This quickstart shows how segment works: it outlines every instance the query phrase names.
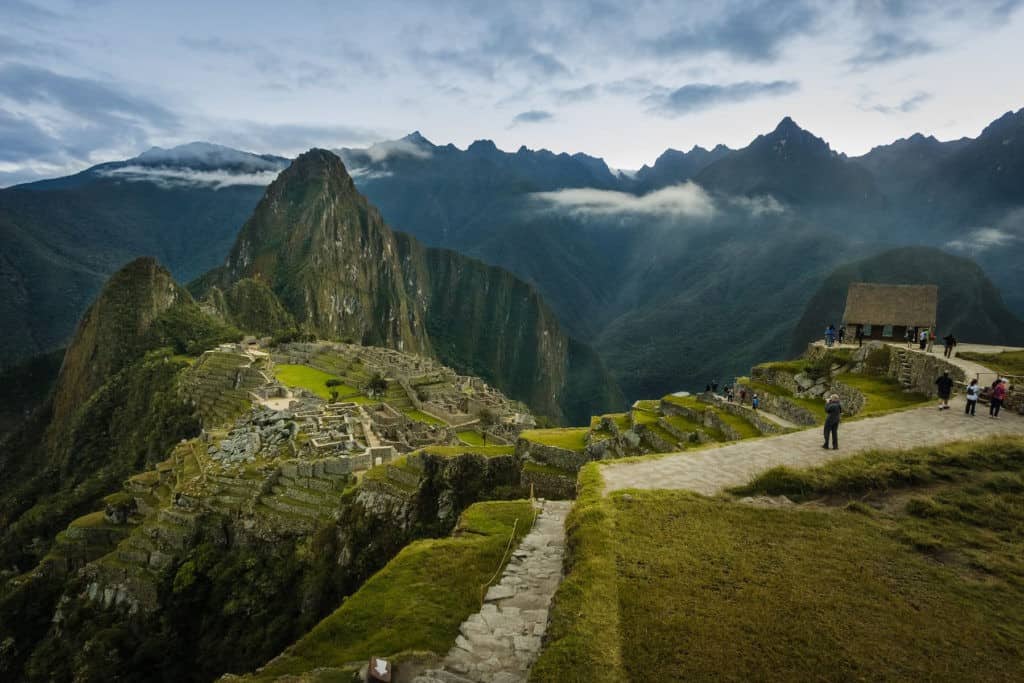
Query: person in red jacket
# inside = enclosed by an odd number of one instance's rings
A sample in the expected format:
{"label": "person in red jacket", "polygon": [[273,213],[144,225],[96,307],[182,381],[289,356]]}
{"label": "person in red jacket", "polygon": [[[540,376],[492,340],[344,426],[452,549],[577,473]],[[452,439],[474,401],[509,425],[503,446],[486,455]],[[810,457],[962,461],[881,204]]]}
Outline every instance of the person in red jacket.
{"label": "person in red jacket", "polygon": [[990,402],[990,418],[999,419],[999,413],[1007,394],[1006,383],[1006,379],[1000,379],[992,391]]}

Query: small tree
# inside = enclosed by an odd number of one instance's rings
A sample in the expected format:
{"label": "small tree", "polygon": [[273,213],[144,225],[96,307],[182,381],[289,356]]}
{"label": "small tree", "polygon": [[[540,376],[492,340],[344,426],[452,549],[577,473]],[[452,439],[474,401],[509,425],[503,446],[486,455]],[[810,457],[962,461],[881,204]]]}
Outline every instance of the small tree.
{"label": "small tree", "polygon": [[376,372],[370,379],[364,389],[367,395],[372,398],[382,394],[387,391],[388,383],[380,372]]}
{"label": "small tree", "polygon": [[479,415],[480,423],[486,427],[490,427],[496,425],[499,421],[496,413],[491,408],[484,408]]}

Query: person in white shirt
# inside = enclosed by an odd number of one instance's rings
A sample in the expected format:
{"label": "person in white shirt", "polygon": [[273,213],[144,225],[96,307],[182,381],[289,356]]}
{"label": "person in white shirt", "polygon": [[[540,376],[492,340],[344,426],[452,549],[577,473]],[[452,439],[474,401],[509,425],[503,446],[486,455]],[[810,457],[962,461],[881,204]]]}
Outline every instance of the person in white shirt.
{"label": "person in white shirt", "polygon": [[967,415],[974,416],[980,392],[980,388],[978,384],[978,380],[976,378],[972,379],[966,390],[966,397],[965,414]]}

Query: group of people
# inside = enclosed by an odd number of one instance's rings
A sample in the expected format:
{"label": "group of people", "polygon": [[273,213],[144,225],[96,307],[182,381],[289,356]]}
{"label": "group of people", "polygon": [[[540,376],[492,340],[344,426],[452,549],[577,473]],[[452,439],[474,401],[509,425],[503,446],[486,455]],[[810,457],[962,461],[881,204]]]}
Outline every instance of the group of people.
{"label": "group of people", "polygon": [[[989,401],[989,418],[997,419],[1007,395],[1008,389],[1008,383],[1006,379],[997,377],[990,386]],[[935,381],[939,398],[939,410],[949,410],[949,402],[953,385],[953,381],[947,370]],[[977,403],[981,396],[982,390],[976,377],[971,380],[966,389],[965,415],[975,416]]]}
{"label": "group of people", "polygon": [[[745,405],[747,401],[748,391],[742,384],[738,389],[738,393],[734,387],[730,385],[723,388],[723,395],[728,402],[734,402],[738,398],[740,404]],[[756,411],[760,406],[760,396],[754,391],[750,397],[750,405]],[[716,394],[718,393],[718,383],[716,381],[706,384],[705,392]]]}
{"label": "group of people", "polygon": [[836,342],[843,344],[845,340],[846,331],[845,330],[845,326],[842,326],[837,330],[834,324],[830,324],[825,331],[825,343],[827,347],[831,347],[835,345]]}
{"label": "group of people", "polygon": [[[838,449],[838,428],[841,420],[842,408],[839,395],[833,393],[828,397],[825,408],[826,416],[824,427],[824,441],[822,448],[828,449],[831,440],[831,449]],[[1004,378],[996,378],[990,386],[989,401],[989,417],[998,420],[1000,412],[1008,393],[1008,381]],[[948,410],[954,382],[947,370],[935,382],[939,399],[939,410]],[[966,389],[965,415],[975,416],[977,404],[983,392],[976,377],[971,380]]]}

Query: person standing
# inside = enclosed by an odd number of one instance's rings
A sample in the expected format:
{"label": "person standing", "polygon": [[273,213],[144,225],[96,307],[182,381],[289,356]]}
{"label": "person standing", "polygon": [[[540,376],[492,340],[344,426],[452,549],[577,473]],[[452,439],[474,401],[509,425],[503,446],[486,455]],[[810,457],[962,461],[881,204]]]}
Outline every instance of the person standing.
{"label": "person standing", "polygon": [[943,375],[938,378],[935,382],[939,398],[939,410],[944,410],[949,409],[949,401],[953,384],[953,380],[950,377],[948,371],[944,371]]}
{"label": "person standing", "polygon": [[825,331],[825,341],[827,347],[831,347],[834,345],[836,333],[834,325],[830,324]]}
{"label": "person standing", "polygon": [[758,394],[754,393],[752,397],[751,405],[753,410],[756,411],[758,410],[760,403],[760,398]]}
{"label": "person standing", "polygon": [[965,415],[975,416],[976,405],[979,397],[980,389],[977,378],[971,379],[971,381],[966,390]]}
{"label": "person standing", "polygon": [[1000,410],[1005,399],[1007,391],[1005,379],[999,379],[992,392],[992,396],[990,400],[990,417],[994,419],[998,419]]}
{"label": "person standing", "polygon": [[912,347],[913,343],[916,338],[916,328],[908,325],[906,329],[905,337],[907,344],[907,348],[909,349]]}
{"label": "person standing", "polygon": [[844,324],[839,327],[837,339],[839,344],[841,345],[845,342],[846,330],[846,325]]}
{"label": "person standing", "polygon": [[857,342],[858,348],[862,347],[864,337],[863,326],[861,325],[857,325],[855,333],[855,339]]}
{"label": "person standing", "polygon": [[925,351],[928,341],[928,333],[927,329],[922,329],[919,334],[919,339],[918,337],[919,345],[919,350]]}
{"label": "person standing", "polygon": [[927,345],[927,352],[932,354],[935,337],[935,332],[934,328],[928,328]]}
{"label": "person standing", "polygon": [[824,426],[824,442],[822,448],[829,449],[829,438],[831,434],[832,449],[838,449],[838,427],[840,422],[842,409],[838,395],[833,393],[829,397],[826,404],[826,418]]}

